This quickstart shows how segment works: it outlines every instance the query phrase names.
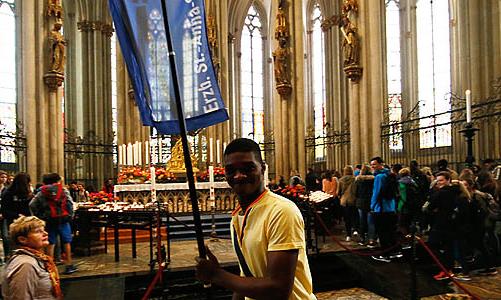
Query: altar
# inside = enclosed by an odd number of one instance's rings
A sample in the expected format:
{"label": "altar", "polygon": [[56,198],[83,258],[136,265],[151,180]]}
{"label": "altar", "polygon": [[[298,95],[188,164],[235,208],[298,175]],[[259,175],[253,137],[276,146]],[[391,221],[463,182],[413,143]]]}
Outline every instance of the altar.
{"label": "altar", "polygon": [[[233,193],[230,186],[225,182],[196,182],[195,185],[196,186],[199,208],[202,213],[210,213],[212,210],[213,205],[217,213],[230,212],[236,207],[237,201],[236,194]],[[156,196],[158,201],[165,204],[170,214],[175,214],[188,213],[192,212],[192,208],[189,193],[188,183],[159,183],[155,184]],[[119,197],[120,201],[130,203],[145,204],[151,201],[151,184],[136,184],[114,185],[114,193]],[[210,200],[210,189],[212,183],[214,190],[214,200]]]}

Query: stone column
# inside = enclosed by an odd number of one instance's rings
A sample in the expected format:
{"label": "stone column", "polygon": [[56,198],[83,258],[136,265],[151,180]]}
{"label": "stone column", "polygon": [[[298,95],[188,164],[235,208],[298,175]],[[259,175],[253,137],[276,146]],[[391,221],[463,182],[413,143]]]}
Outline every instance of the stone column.
{"label": "stone column", "polygon": [[[83,123],[84,138],[92,144],[100,144],[111,145],[113,141],[111,106],[111,73],[110,38],[112,34],[111,19],[107,7],[106,0],[94,1],[82,0],[81,5],[81,12],[79,16],[78,28],[81,32],[82,44],[82,75],[83,85],[82,96],[83,108],[82,112],[84,116]],[[99,186],[103,183],[105,178],[115,177],[111,155],[87,155],[84,165],[85,173],[88,179],[96,179]],[[100,151],[112,151],[103,147],[95,147]]]}
{"label": "stone column", "polygon": [[61,95],[58,90],[64,80],[65,52],[65,41],[60,31],[62,23],[62,8],[59,0],[48,4],[41,1],[28,0],[16,3],[16,18],[18,34],[17,47],[20,51],[18,68],[19,96],[19,119],[24,125],[27,142],[27,171],[31,176],[34,182],[40,181],[43,174],[50,172],[56,172],[64,176],[63,156],[64,152],[64,146],[62,138],[62,130]]}

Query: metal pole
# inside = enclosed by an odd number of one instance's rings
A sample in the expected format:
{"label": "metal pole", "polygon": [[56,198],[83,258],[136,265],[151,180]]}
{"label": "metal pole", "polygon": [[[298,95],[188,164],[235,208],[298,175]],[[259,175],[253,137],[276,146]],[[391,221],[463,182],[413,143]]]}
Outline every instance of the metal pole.
{"label": "metal pole", "polygon": [[411,295],[410,299],[412,300],[416,300],[418,299],[417,294],[417,284],[416,263],[416,240],[415,236],[416,232],[416,226],[415,222],[413,222],[410,227],[411,233],[411,244],[412,250],[410,266],[411,266],[411,278],[410,295]]}
{"label": "metal pole", "polygon": [[177,76],[177,70],[175,62],[175,53],[173,47],[168,24],[168,15],[165,0],[161,1],[164,25],[168,49],[168,53],[175,97],[178,118],[181,138],[182,142],[184,158],[189,189],[190,198],[192,206],[195,230],[198,248],[199,257],[206,258],[206,251],[204,242],[196,190],[193,170],[187,138],[186,123],[184,116],[179,87],[179,84]]}

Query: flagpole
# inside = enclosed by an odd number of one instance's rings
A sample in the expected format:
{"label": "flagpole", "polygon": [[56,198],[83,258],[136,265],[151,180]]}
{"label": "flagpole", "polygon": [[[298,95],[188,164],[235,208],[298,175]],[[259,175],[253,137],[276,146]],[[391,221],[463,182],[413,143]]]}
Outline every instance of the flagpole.
{"label": "flagpole", "polygon": [[206,251],[203,236],[200,214],[199,210],[193,170],[188,143],[186,127],[186,123],[184,116],[179,87],[177,75],[177,70],[175,62],[175,53],[173,47],[168,24],[168,18],[165,0],[159,2],[161,2],[166,37],[168,49],[168,53],[174,91],[180,131],[182,142],[184,158],[191,202],[196,236],[198,248],[199,257],[206,258]]}

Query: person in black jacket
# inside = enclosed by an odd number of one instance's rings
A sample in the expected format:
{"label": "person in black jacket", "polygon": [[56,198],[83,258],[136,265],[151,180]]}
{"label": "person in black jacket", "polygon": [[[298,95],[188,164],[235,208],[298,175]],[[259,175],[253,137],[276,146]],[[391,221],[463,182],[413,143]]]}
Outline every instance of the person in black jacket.
{"label": "person in black jacket", "polygon": [[[432,213],[433,221],[428,241],[431,247],[439,257],[441,261],[447,270],[452,270],[454,259],[453,250],[456,246],[457,242],[461,235],[465,235],[463,226],[469,224],[468,215],[469,210],[468,205],[468,198],[465,198],[458,184],[452,185],[450,172],[440,172],[436,174],[438,190],[433,193],[430,198],[430,203],[426,209]],[[433,277],[438,281],[449,278],[445,272],[441,271]],[[465,265],[460,261],[464,267]],[[452,275],[451,271],[448,272]]]}
{"label": "person in black jacket", "polygon": [[370,204],[372,195],[374,180],[374,176],[371,174],[370,169],[366,164],[360,169],[360,175],[357,176],[354,183],[355,185],[354,192],[355,190],[355,204],[358,210],[359,217],[360,229],[359,238],[360,236],[359,244],[364,245],[368,242],[368,247],[375,247],[375,232],[374,225],[369,220],[370,208]]}
{"label": "person in black jacket", "polygon": [[[14,220],[21,216],[29,216],[31,215],[29,207],[29,203],[33,196],[30,185],[31,180],[29,175],[25,173],[20,173],[15,176],[11,185],[3,191],[1,198],[1,208],[0,210],[4,219],[6,228],[9,228],[10,224],[12,224]],[[7,246],[7,249],[4,248],[4,253],[8,256],[11,252],[11,248],[9,243],[4,243],[4,247]]]}

